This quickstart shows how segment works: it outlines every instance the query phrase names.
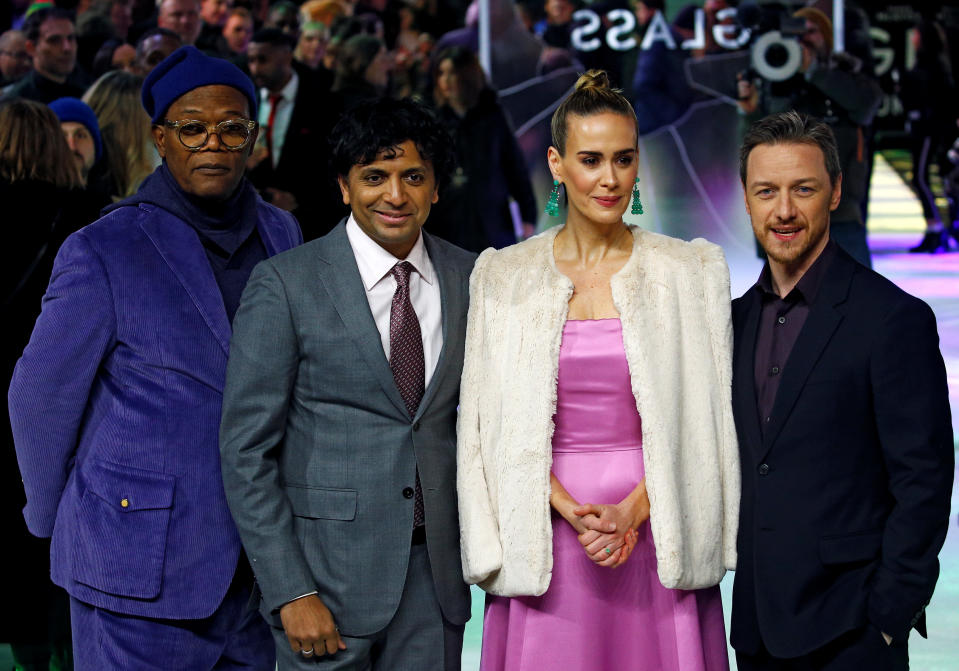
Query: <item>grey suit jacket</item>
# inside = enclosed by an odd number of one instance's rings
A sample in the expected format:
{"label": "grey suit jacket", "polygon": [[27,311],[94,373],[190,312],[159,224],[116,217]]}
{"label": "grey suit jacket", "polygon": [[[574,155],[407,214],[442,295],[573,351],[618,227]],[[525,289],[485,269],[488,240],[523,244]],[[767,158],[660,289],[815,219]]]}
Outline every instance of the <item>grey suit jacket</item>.
{"label": "grey suit jacket", "polygon": [[261,613],[276,624],[279,606],[316,589],[345,635],[360,636],[384,629],[396,611],[405,583],[412,529],[413,499],[408,497],[418,464],[425,504],[427,544],[438,601],[447,621],[464,624],[470,613],[469,591],[462,578],[455,482],[455,429],[468,303],[468,279],[476,256],[424,233],[424,241],[440,282],[443,342],[439,361],[415,417],[411,421],[397,389],[374,322],[343,222],[330,234],[258,264],[252,274],[235,317],[220,434],[222,468],[228,501],[262,593]]}

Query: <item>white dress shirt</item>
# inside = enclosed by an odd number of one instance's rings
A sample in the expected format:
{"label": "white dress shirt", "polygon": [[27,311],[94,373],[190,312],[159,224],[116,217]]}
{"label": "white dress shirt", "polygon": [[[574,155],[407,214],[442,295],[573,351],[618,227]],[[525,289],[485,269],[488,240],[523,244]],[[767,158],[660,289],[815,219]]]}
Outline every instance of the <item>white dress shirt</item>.
{"label": "white dress shirt", "polygon": [[384,352],[388,361],[390,354],[390,317],[392,300],[398,285],[390,270],[402,260],[410,261],[416,272],[410,274],[410,299],[419,322],[423,341],[425,372],[424,386],[428,386],[437,363],[443,343],[440,288],[421,233],[406,259],[396,258],[363,232],[351,214],[346,225],[346,232],[355,257],[371,312],[380,335]]}
{"label": "white dress shirt", "polygon": [[[271,157],[274,169],[276,168],[285,143],[285,139],[290,123],[298,89],[299,81],[298,74],[294,70],[290,79],[280,92],[281,98],[277,103],[277,110],[274,120],[272,136],[272,152]],[[265,144],[267,129],[272,107],[270,100],[270,91],[266,88],[260,88],[260,102],[258,118],[261,128],[260,136]]]}

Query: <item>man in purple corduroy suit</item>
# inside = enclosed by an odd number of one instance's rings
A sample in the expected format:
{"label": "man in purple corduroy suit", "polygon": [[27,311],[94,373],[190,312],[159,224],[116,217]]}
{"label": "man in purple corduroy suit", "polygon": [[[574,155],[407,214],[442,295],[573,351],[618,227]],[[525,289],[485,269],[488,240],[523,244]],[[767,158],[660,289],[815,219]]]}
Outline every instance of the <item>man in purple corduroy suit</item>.
{"label": "man in purple corduroy suit", "polygon": [[184,46],[161,63],[145,80],[142,96],[162,163],[133,197],[111,206],[99,220],[69,237],[59,251],[37,324],[13,375],[9,396],[11,424],[27,497],[24,516],[32,534],[52,538],[51,579],[70,593],[76,670],[143,670],[274,669],[274,651],[270,633],[259,614],[248,608],[253,581],[222,487],[218,448],[218,432],[231,325],[244,286],[255,263],[302,242],[294,217],[262,201],[242,173],[256,137],[256,93],[250,81],[233,65]]}

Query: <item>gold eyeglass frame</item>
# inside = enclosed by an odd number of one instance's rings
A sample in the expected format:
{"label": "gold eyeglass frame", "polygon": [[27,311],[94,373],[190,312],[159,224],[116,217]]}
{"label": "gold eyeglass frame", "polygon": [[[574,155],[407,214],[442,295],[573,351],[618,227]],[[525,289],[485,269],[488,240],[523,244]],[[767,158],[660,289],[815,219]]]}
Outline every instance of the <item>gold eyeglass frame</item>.
{"label": "gold eyeglass frame", "polygon": [[[222,121],[213,126],[200,120],[190,119],[178,121],[164,119],[163,126],[177,129],[177,139],[186,150],[193,152],[200,151],[207,145],[212,135],[216,134],[221,145],[230,151],[241,151],[248,145],[258,122],[250,119],[237,118]],[[247,128],[247,138],[239,145],[232,145],[225,143],[220,132],[224,124],[241,124]],[[186,144],[181,136],[181,127],[194,123],[202,125],[206,131],[206,136],[198,146],[192,147]]]}

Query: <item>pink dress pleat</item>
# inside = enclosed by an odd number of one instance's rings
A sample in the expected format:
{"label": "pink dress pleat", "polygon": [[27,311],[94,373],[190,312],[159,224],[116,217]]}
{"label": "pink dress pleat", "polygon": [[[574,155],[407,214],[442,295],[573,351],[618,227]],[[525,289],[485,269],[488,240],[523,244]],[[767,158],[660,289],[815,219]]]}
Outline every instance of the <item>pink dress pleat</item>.
{"label": "pink dress pleat", "polygon": [[[638,544],[627,563],[615,570],[597,566],[587,557],[569,523],[553,513],[553,571],[550,586],[543,596],[510,598],[487,596],[480,671],[729,671],[719,587],[690,591],[666,589],[658,582],[654,544],[648,525],[641,526]],[[641,423],[632,392],[619,319],[566,321],[560,355],[552,471],[576,500],[585,503],[616,503],[626,496],[644,476]]]}

